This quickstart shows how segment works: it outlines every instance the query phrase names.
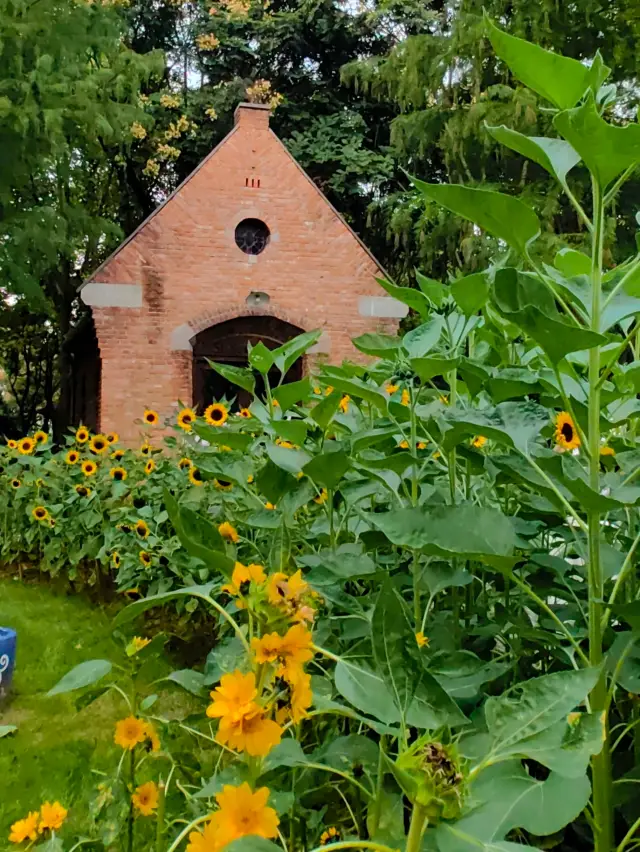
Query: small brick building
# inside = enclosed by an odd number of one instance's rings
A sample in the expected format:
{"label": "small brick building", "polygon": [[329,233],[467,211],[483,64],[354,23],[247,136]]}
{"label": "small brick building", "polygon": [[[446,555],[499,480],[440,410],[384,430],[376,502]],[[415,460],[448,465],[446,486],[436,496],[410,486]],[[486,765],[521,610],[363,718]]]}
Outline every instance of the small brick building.
{"label": "small brick building", "polygon": [[[383,274],[375,259],[269,128],[269,108],[258,104],[240,104],[233,129],[179,188],[125,241],[82,287],[81,298],[92,310],[99,355],[96,370],[78,370],[83,387],[76,387],[75,416],[104,431],[117,430],[125,441],[134,439],[138,430],[134,423],[146,405],[167,416],[181,403],[202,406],[232,390],[206,366],[206,357],[236,365],[246,363],[247,343],[263,340],[271,349],[302,331],[321,328],[323,333],[308,360],[321,357],[333,362],[358,356],[350,338],[368,331],[394,331],[407,308],[384,294],[374,278]],[[91,397],[97,398],[97,410],[91,417]],[[296,378],[306,366],[300,365],[289,378]]]}

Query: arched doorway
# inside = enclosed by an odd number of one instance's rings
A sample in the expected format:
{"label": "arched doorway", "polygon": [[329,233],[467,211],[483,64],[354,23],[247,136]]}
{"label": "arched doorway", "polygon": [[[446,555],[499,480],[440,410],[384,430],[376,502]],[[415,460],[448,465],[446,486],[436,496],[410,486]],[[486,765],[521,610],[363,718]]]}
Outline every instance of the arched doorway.
{"label": "arched doorway", "polygon": [[[222,322],[203,330],[196,336],[193,348],[193,400],[201,412],[214,400],[218,400],[224,397],[228,400],[236,399],[234,408],[246,405],[251,401],[248,393],[233,385],[208,366],[207,358],[220,363],[241,367],[248,365],[248,343],[254,346],[261,341],[269,349],[273,350],[304,331],[295,325],[272,316],[253,315],[239,317]],[[294,364],[285,377],[285,382],[297,381],[303,377],[302,358]],[[270,384],[275,387],[281,375],[275,367],[269,375]],[[255,393],[263,399],[264,390],[258,377]]]}

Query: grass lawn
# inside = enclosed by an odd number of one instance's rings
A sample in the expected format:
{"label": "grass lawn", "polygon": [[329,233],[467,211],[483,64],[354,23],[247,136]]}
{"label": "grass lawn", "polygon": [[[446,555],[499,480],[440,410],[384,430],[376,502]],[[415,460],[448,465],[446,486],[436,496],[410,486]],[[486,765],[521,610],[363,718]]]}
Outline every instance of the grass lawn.
{"label": "grass lawn", "polygon": [[[68,598],[46,585],[29,585],[10,579],[0,579],[0,625],[15,628],[18,634],[17,661],[9,705],[0,709],[0,724],[15,724],[19,728],[14,735],[0,739],[0,849],[5,848],[11,822],[38,808],[43,801],[58,800],[70,809],[69,836],[85,833],[89,826],[85,804],[93,795],[99,779],[91,770],[113,768],[119,756],[113,744],[114,722],[126,714],[123,700],[115,692],[109,692],[86,708],[76,711],[74,701],[79,693],[48,698],[45,693],[71,668],[86,660],[100,658],[122,661],[122,649],[111,637],[111,619],[108,613],[78,596]],[[159,690],[164,712],[181,716],[196,700],[169,685],[167,691]]]}

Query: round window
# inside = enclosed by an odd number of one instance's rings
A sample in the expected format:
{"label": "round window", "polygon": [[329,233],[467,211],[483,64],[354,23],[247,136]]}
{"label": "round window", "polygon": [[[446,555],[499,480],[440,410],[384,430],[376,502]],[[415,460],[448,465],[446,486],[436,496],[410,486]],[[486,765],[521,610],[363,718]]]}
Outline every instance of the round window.
{"label": "round window", "polygon": [[238,247],[245,253],[251,255],[258,255],[265,249],[269,242],[270,238],[270,232],[268,227],[263,221],[253,218],[248,218],[241,221],[237,226],[235,230],[235,240]]}

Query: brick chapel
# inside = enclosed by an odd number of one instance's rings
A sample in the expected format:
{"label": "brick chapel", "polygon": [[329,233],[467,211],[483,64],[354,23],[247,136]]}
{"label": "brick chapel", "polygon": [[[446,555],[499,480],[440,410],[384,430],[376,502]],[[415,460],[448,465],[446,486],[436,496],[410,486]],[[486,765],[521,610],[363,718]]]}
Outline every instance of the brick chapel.
{"label": "brick chapel", "polygon": [[[73,406],[77,418],[102,431],[117,431],[125,441],[137,437],[136,421],[145,406],[156,409],[162,416],[172,414],[179,403],[198,405],[200,410],[214,398],[235,393],[207,364],[206,358],[238,365],[246,364],[248,341],[274,348],[302,331],[322,328],[322,335],[306,361],[322,358],[335,363],[358,355],[350,339],[368,331],[394,331],[407,308],[385,294],[374,279],[384,274],[376,260],[269,128],[270,109],[264,105],[245,103],[236,108],[234,128],[165,202],[117,249],[82,287],[81,299],[91,307],[99,356],[91,368],[80,357]],[[309,363],[295,367],[288,379],[298,379]]]}

